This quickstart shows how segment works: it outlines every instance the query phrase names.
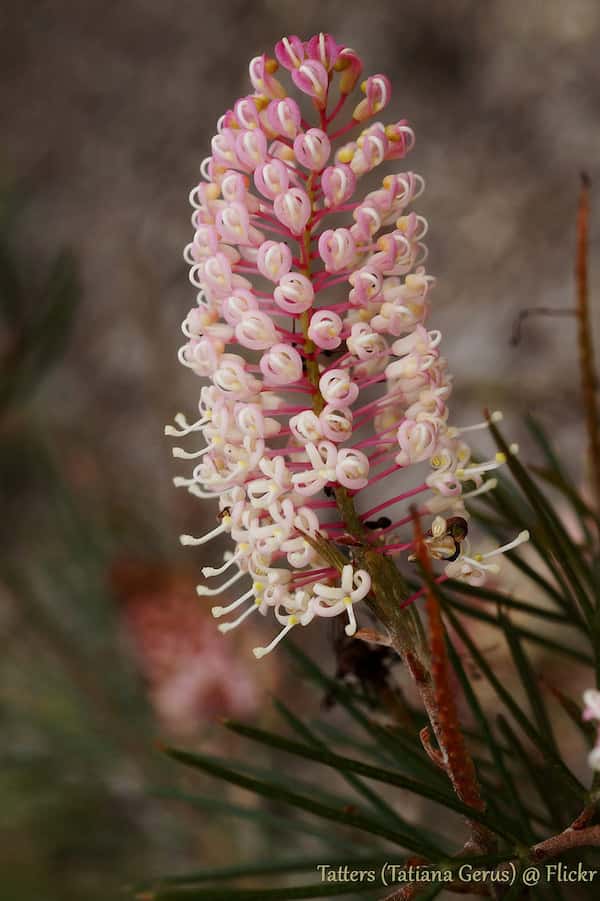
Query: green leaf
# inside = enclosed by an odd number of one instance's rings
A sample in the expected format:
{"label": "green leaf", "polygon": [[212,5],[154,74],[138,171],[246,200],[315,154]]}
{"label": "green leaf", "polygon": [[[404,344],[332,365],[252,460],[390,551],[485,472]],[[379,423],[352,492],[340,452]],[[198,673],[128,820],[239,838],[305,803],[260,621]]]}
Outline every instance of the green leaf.
{"label": "green leaf", "polygon": [[503,751],[494,735],[475,692],[462,664],[460,657],[454,646],[449,635],[446,636],[449,658],[453,668],[458,678],[466,700],[476,722],[480,729],[496,767],[497,773],[505,787],[507,794],[515,808],[521,829],[520,838],[528,843],[533,837],[533,832],[529,819],[528,813],[521,799],[521,795],[517,788],[505,763]]}
{"label": "green leaf", "polygon": [[579,518],[582,529],[588,542],[592,540],[586,519],[590,519],[600,526],[600,517],[585,503],[571,483],[544,430],[539,422],[529,413],[525,418],[526,424],[537,445],[541,450],[546,460],[548,469],[544,470],[534,466],[529,467],[535,474],[547,481],[561,492],[568,500]]}
{"label": "green leaf", "polygon": [[[552,776],[547,769],[524,748],[512,727],[503,715],[499,713],[497,720],[499,726],[511,746],[517,755],[524,770],[527,774],[530,782],[536,789],[538,795],[549,813],[554,829],[562,831],[566,824],[565,820],[571,820],[566,813],[552,780]],[[549,785],[553,786],[552,791],[548,791]]]}
{"label": "green leaf", "polygon": [[448,791],[443,792],[425,783],[421,783],[395,772],[367,764],[355,759],[340,756],[326,750],[314,749],[242,723],[228,721],[224,724],[234,732],[250,739],[330,767],[343,773],[350,772],[409,791],[422,797],[440,804],[471,819],[482,822],[497,834],[512,842],[513,837],[510,831],[505,831],[503,827],[496,822],[491,821],[487,815],[459,801],[456,796]]}
{"label": "green leaf", "polygon": [[576,596],[561,571],[560,559],[556,559],[545,530],[536,512],[528,507],[525,513],[521,513],[521,508],[510,499],[510,494],[504,487],[504,482],[499,478],[499,484],[491,496],[482,495],[480,499],[482,504],[496,512],[500,511],[504,517],[503,531],[499,531],[497,522],[477,512],[476,517],[494,537],[502,543],[507,534],[512,537],[516,528],[529,530],[530,536],[529,544],[537,554],[544,568],[549,570],[559,587],[560,591],[550,584],[538,570],[526,564],[517,551],[510,551],[505,556],[546,592],[548,596],[573,617],[583,623]]}
{"label": "green leaf", "polygon": [[504,687],[491,668],[484,656],[479,650],[468,633],[451,610],[445,604],[445,613],[453,628],[467,648],[474,661],[494,690],[498,697],[509,711],[524,733],[539,751],[554,775],[568,790],[570,794],[581,803],[585,797],[585,790],[583,786],[553,749],[549,747],[547,742],[531,724],[528,717],[514,700],[509,690]]}
{"label": "green leaf", "polygon": [[286,899],[303,899],[361,894],[374,891],[374,883],[323,883],[319,882],[301,886],[282,888],[235,889],[230,887],[224,888],[174,888],[156,891],[138,893],[137,898],[141,901],[236,901],[286,901]]}
{"label": "green leaf", "polygon": [[588,593],[589,587],[594,585],[593,575],[587,563],[557,517],[547,499],[530,476],[515,454],[512,454],[506,442],[495,424],[490,421],[489,428],[498,446],[506,456],[508,466],[513,476],[535,511],[548,543],[570,582],[585,615],[589,616],[592,610],[592,603]]}
{"label": "green leaf", "polygon": [[24,294],[17,264],[11,248],[8,241],[4,235],[0,235],[0,308],[7,323],[13,330],[18,328],[23,314]]}
{"label": "green leaf", "polygon": [[533,616],[570,626],[579,627],[579,623],[574,623],[569,617],[564,614],[523,601],[501,592],[482,586],[473,586],[455,579],[449,579],[444,582],[444,592],[449,591],[474,597],[478,600],[490,601],[504,607]]}
{"label": "green leaf", "polygon": [[167,748],[166,753],[183,764],[202,771],[255,793],[293,806],[327,820],[358,829],[380,837],[430,859],[443,856],[443,852],[428,842],[423,842],[410,833],[406,833],[365,815],[354,813],[350,810],[338,809],[302,795],[265,782],[242,775],[212,758],[203,755]]}
{"label": "green leaf", "polygon": [[[513,626],[515,632],[522,638],[542,646],[552,651],[567,656],[579,663],[587,664],[591,666],[594,662],[592,657],[582,651],[563,644],[520,626]],[[442,605],[445,610],[453,609],[473,618],[502,629],[502,624],[498,618],[490,613],[453,599],[442,593]]]}
{"label": "green leaf", "polygon": [[353,868],[379,868],[389,861],[389,856],[369,857],[356,856],[337,859],[322,855],[317,858],[302,858],[287,860],[250,862],[233,866],[217,868],[209,868],[189,873],[162,877],[144,885],[142,887],[160,889],[166,886],[187,885],[211,881],[217,882],[231,879],[280,875],[304,872],[317,872],[317,867],[327,861],[327,865],[332,868],[342,867],[349,864],[351,858]]}
{"label": "green leaf", "polygon": [[[380,813],[386,818],[402,826],[407,826],[406,821],[376,792],[367,785],[357,776],[351,773],[345,773],[344,777],[348,783]],[[319,748],[327,750],[327,746],[300,720],[293,713],[283,702],[275,699],[274,704],[279,713],[298,735],[305,739],[307,743]]]}
{"label": "green leaf", "polygon": [[579,729],[587,744],[591,748],[595,745],[597,731],[595,726],[592,722],[583,720],[583,708],[576,702],[550,683],[547,683],[548,690],[556,699],[573,724]]}
{"label": "green leaf", "polygon": [[[262,828],[274,830],[275,832],[292,833],[310,836],[340,851],[343,850],[352,855],[356,854],[359,843],[350,837],[346,839],[305,820],[297,817],[279,816],[265,810],[206,796],[182,792],[175,789],[153,792],[153,797],[171,801],[177,801],[215,814],[249,821]],[[365,838],[361,838],[361,847],[364,848]]]}
{"label": "green leaf", "polygon": [[412,772],[416,775],[420,774],[430,783],[446,789],[447,780],[425,755],[422,747],[417,748],[416,743],[398,730],[390,731],[372,720],[362,712],[354,702],[352,693],[341,683],[325,675],[314,662],[308,657],[292,642],[288,641],[284,648],[301,667],[305,675],[326,693],[334,697],[350,716],[356,722],[373,738],[380,747],[393,756],[397,766]]}
{"label": "green leaf", "polygon": [[22,322],[15,338],[17,345],[10,358],[4,360],[4,371],[0,394],[0,406],[19,401],[37,385],[45,373],[61,356],[68,342],[75,313],[81,297],[77,264],[71,252],[62,252],[53,263],[41,296],[37,302],[35,319]]}
{"label": "green leaf", "polygon": [[540,689],[537,674],[533,672],[528,658],[521,645],[518,631],[513,625],[509,617],[500,612],[499,620],[502,625],[522,685],[528,699],[531,710],[541,735],[550,745],[558,755],[558,751],[554,735]]}

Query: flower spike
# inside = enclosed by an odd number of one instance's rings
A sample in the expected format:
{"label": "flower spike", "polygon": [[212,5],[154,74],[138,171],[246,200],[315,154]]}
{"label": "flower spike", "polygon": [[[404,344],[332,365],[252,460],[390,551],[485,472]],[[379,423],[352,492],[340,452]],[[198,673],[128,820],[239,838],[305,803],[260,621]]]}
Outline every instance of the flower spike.
{"label": "flower spike", "polygon": [[[237,618],[218,625],[222,633],[236,628],[255,612],[272,615],[281,628],[269,644],[253,649],[257,659],[269,654],[296,626],[306,626],[315,619],[343,616],[348,637],[357,631],[357,607],[371,591],[371,576],[358,565],[361,547],[408,561],[415,542],[400,531],[410,526],[409,503],[418,495],[421,516],[433,518],[423,544],[432,559],[455,577],[478,581],[497,569],[497,557],[526,540],[524,532],[506,546],[484,554],[470,552],[465,502],[494,488],[496,480],[484,476],[506,462],[503,456],[475,463],[462,435],[489,424],[457,428],[450,424],[448,403],[453,382],[441,350],[441,332],[427,328],[434,278],[425,271],[427,221],[412,208],[425,186],[421,175],[397,168],[414,144],[414,134],[407,121],[380,121],[392,93],[386,75],[369,75],[361,85],[362,97],[349,101],[362,76],[363,63],[357,53],[322,32],[306,41],[295,34],[281,38],[270,55],[255,56],[248,67],[253,91],[239,98],[218,122],[209,157],[201,165],[202,180],[191,191],[193,238],[183,251],[198,296],[182,327],[186,342],[179,352],[181,364],[209,383],[200,391],[199,418],[189,422],[180,412],[164,432],[177,439],[201,433],[203,448],[173,448],[175,458],[194,461],[193,472],[174,481],[198,498],[214,498],[219,504],[221,523],[201,537],[181,536],[182,545],[199,546],[227,534],[235,546],[222,565],[203,567],[203,576],[212,578],[233,570],[233,575],[216,588],[197,586],[198,596],[225,596],[225,603],[212,609],[216,618],[241,610]],[[394,490],[390,478],[425,468],[412,485]],[[253,586],[234,601],[226,597],[231,587],[247,575]],[[368,174],[370,188],[360,191],[361,179]]]}

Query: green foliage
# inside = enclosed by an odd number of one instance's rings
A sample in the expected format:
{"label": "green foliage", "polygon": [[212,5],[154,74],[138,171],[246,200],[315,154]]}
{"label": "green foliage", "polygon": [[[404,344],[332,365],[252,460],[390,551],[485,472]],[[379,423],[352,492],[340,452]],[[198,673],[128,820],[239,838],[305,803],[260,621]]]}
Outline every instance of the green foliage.
{"label": "green foliage", "polygon": [[[453,825],[456,813],[486,826],[494,837],[497,851],[487,857],[493,863],[512,860],[520,870],[530,858],[533,845],[568,827],[581,810],[597,803],[595,791],[586,788],[568,765],[555,726],[557,714],[566,714],[571,730],[587,743],[593,738],[576,699],[539,679],[532,651],[590,670],[590,682],[599,670],[598,587],[595,575],[598,565],[597,518],[570,483],[539,424],[530,419],[529,427],[543,458],[543,466],[526,466],[511,452],[498,428],[491,426],[498,448],[506,454],[508,473],[500,477],[496,493],[481,497],[474,516],[495,539],[510,539],[518,529],[530,530],[531,546],[510,552],[511,561],[533,588],[530,596],[513,596],[504,586],[476,588],[451,579],[441,586],[430,585],[444,613],[449,660],[471,722],[465,731],[477,768],[485,809],[480,812],[462,803],[422,745],[418,733],[426,721],[419,709],[406,705],[403,720],[392,722],[357,682],[340,681],[328,675],[296,646],[288,642],[287,651],[300,674],[337,705],[349,723],[331,722],[326,709],[311,723],[278,699],[274,701],[285,731],[277,732],[238,722],[226,722],[227,729],[284,757],[281,764],[286,779],[248,775],[241,763],[170,748],[166,753],[185,765],[269,800],[276,806],[265,814],[260,807],[252,810],[257,823],[264,814],[285,821],[287,830],[301,835],[309,822],[339,824],[336,833],[327,829],[322,840],[323,856],[258,863],[180,875],[146,885],[140,896],[165,901],[180,899],[307,898],[368,893],[368,889],[318,880],[316,866],[332,855],[330,840],[336,834],[369,850],[372,857],[345,858],[357,866],[376,860],[402,860],[406,852],[436,867],[453,867],[455,855],[470,854],[474,861],[484,857],[475,851],[464,852],[456,836],[462,818]],[[505,646],[513,670],[510,689],[467,624],[483,622]],[[293,783],[301,761],[326,768],[333,776],[326,793],[311,796]],[[540,484],[548,485],[558,500],[572,507],[585,539],[578,544],[567,531],[554,504]],[[271,886],[271,879],[293,876],[312,872],[312,881]],[[434,897],[441,886],[419,886],[419,898]],[[352,801],[330,789],[340,783],[353,791]],[[483,706],[481,691],[486,682],[496,700]],[[538,892],[560,898],[560,891],[546,887]],[[231,815],[247,816],[246,808],[228,810]],[[512,887],[510,897],[520,897],[522,886]],[[260,876],[262,888],[246,887]],[[420,804],[431,813],[418,816]],[[446,826],[432,829],[432,821]]]}

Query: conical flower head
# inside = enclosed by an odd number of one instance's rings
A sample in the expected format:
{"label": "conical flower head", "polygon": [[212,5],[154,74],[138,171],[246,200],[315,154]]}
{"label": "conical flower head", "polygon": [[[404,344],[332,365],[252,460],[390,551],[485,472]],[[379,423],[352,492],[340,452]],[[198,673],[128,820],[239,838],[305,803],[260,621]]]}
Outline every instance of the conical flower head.
{"label": "conical flower head", "polygon": [[[187,341],[180,351],[180,362],[211,383],[200,390],[200,419],[190,424],[181,416],[169,434],[202,433],[207,444],[193,453],[176,448],[176,456],[197,460],[191,476],[175,480],[199,497],[218,497],[221,511],[218,526],[200,540],[183,535],[183,543],[200,544],[221,533],[229,533],[235,549],[223,566],[204,569],[205,576],[229,575],[219,588],[198,587],[201,595],[216,595],[247,578],[246,587],[233,603],[213,608],[214,616],[234,615],[219,627],[225,632],[256,612],[273,614],[282,628],[270,645],[256,652],[261,657],[296,625],[306,625],[316,617],[346,615],[348,635],[356,630],[354,606],[369,594],[371,578],[343,552],[336,567],[320,551],[317,537],[340,547],[351,537],[384,553],[411,555],[412,540],[398,532],[410,522],[407,503],[422,501],[421,512],[438,514],[427,538],[432,556],[454,567],[453,574],[479,580],[492,565],[465,555],[468,542],[439,515],[447,510],[466,516],[462,502],[463,483],[471,481],[474,492],[488,489],[481,475],[501,461],[471,467],[469,448],[447,421],[451,379],[440,349],[441,334],[426,327],[433,279],[425,270],[427,222],[412,208],[425,186],[422,177],[397,165],[412,149],[415,135],[406,121],[382,122],[378,118],[391,100],[391,84],[384,75],[373,74],[360,84],[361,98],[351,101],[363,67],[356,53],[322,33],[305,42],[293,35],[277,43],[273,56],[261,55],[249,63],[253,93],[239,99],[219,120],[209,156],[201,165],[202,180],[192,191],[194,238],[184,251],[198,299],[182,325]],[[397,495],[390,486],[396,473],[414,470],[419,473],[415,486]],[[350,508],[354,511],[352,527],[339,516]],[[385,510],[391,515],[372,521],[371,516]],[[377,492],[385,499],[372,505]]]}

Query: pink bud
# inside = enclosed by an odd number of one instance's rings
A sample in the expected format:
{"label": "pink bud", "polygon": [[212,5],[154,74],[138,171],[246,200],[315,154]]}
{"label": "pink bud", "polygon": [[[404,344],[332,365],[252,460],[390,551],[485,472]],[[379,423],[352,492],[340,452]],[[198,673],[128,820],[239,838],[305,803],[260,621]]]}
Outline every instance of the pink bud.
{"label": "pink bud", "polygon": [[357,244],[366,244],[370,243],[372,237],[380,228],[382,223],[381,218],[376,208],[365,204],[362,204],[353,211],[353,217],[356,223],[351,230]]}
{"label": "pink bud", "polygon": [[216,224],[220,234],[221,240],[228,243],[244,245],[248,243],[250,222],[248,211],[242,203],[234,202],[225,206],[217,215]]}
{"label": "pink bud", "polygon": [[302,358],[295,349],[285,344],[276,344],[263,354],[260,363],[260,368],[268,384],[277,385],[293,384],[301,379],[303,374]]}
{"label": "pink bud", "polygon": [[363,67],[361,59],[355,51],[350,48],[343,48],[340,52],[335,66],[335,70],[341,73],[339,89],[341,94],[350,94],[354,88],[362,72]]}
{"label": "pink bud", "polygon": [[341,344],[341,334],[343,327],[343,322],[339,315],[332,311],[326,310],[319,310],[312,315],[308,331],[308,337],[313,341],[315,345],[322,349],[334,349]]}
{"label": "pink bud", "polygon": [[234,168],[240,167],[236,149],[236,132],[232,129],[226,128],[212,138],[211,145],[212,156],[215,163]]}
{"label": "pink bud", "polygon": [[351,197],[354,192],[356,185],[356,178],[349,166],[341,163],[326,168],[321,175],[321,185],[327,206],[335,207],[342,204]]}
{"label": "pink bud", "polygon": [[328,72],[335,66],[342,48],[336,42],[331,35],[322,32],[317,35],[312,36],[306,45],[306,50],[307,56],[320,62]]}
{"label": "pink bud", "polygon": [[435,452],[437,442],[438,428],[434,423],[425,421],[417,423],[413,420],[404,420],[397,432],[397,438],[400,448],[400,452],[395,459],[399,465],[404,466],[431,458]]}
{"label": "pink bud", "polygon": [[218,251],[218,244],[219,242],[217,230],[213,225],[200,225],[195,233],[193,242],[190,246],[189,254],[190,258],[196,262],[200,262],[203,258],[215,255]]}
{"label": "pink bud", "polygon": [[360,451],[353,448],[344,448],[339,451],[336,464],[336,476],[340,484],[352,490],[359,490],[368,484],[369,468],[369,461],[365,454]]}
{"label": "pink bud", "polygon": [[263,195],[272,201],[276,196],[287,190],[289,182],[289,174],[286,165],[280,160],[274,159],[259,165],[254,172],[254,179],[256,186]]}
{"label": "pink bud", "polygon": [[294,152],[299,163],[306,168],[316,171],[321,171],[325,166],[330,154],[331,148],[330,142],[326,133],[319,129],[313,128],[304,133],[298,134],[294,141]]}
{"label": "pink bud", "polygon": [[353,273],[349,278],[349,282],[353,285],[353,289],[349,295],[349,301],[354,305],[361,306],[365,305],[379,297],[383,282],[381,273],[374,269],[365,267]]}
{"label": "pink bud", "polygon": [[229,171],[224,177],[221,183],[221,193],[225,201],[230,203],[233,202],[245,203],[248,195],[247,186],[247,178],[239,172]]}
{"label": "pink bud", "polygon": [[391,97],[391,85],[389,79],[384,75],[371,76],[361,85],[361,89],[365,93],[365,97],[356,107],[353,113],[353,118],[360,122],[378,113],[387,106]]}
{"label": "pink bud", "polygon": [[284,193],[277,196],[274,201],[274,211],[277,219],[295,235],[300,235],[304,229],[311,215],[311,203],[309,197],[303,189],[299,188],[291,188]]}
{"label": "pink bud", "polygon": [[322,64],[316,60],[308,59],[299,68],[292,71],[292,78],[296,86],[304,93],[316,100],[320,107],[325,107],[328,87],[328,75],[326,70]]}
{"label": "pink bud", "polygon": [[291,139],[295,137],[300,127],[301,121],[301,114],[298,104],[291,98],[271,101],[264,114],[268,124],[273,133],[282,135]]}
{"label": "pink bud", "polygon": [[352,405],[358,396],[359,392],[359,388],[357,384],[351,381],[350,373],[348,369],[335,369],[327,372],[322,375],[319,382],[319,389],[326,403],[331,404],[335,404],[339,407],[345,408]]}
{"label": "pink bud", "polygon": [[415,141],[415,136],[413,131],[404,119],[397,123],[387,126],[385,130],[388,138],[388,146],[387,159],[399,159],[404,157],[414,147]]}
{"label": "pink bud", "polygon": [[239,288],[223,300],[223,316],[227,323],[235,327],[248,312],[258,309],[258,304],[256,299],[250,290]]}
{"label": "pink bud", "polygon": [[308,278],[301,274],[296,272],[290,272],[281,278],[278,286],[274,291],[274,298],[279,307],[289,313],[298,315],[311,307],[314,297],[314,290],[312,284]]}
{"label": "pink bud", "polygon": [[295,35],[282,38],[275,46],[275,54],[279,63],[285,68],[291,71],[298,68],[304,60],[305,52],[303,43],[299,37]]}
{"label": "pink bud", "polygon": [[356,253],[356,247],[352,236],[349,230],[344,228],[334,230],[330,229],[323,232],[319,238],[318,247],[319,253],[325,264],[325,267],[328,272],[338,272],[347,268],[351,265]]}
{"label": "pink bud", "polygon": [[207,258],[204,263],[202,269],[202,274],[206,287],[208,288],[218,296],[223,296],[229,293],[231,289],[232,276],[231,267],[228,259],[223,253],[219,252],[215,256]]}
{"label": "pink bud", "polygon": [[262,350],[272,346],[277,340],[278,334],[270,317],[265,313],[258,311],[251,311],[242,318],[235,328],[235,335],[240,344],[244,347],[255,350]]}
{"label": "pink bud", "polygon": [[330,440],[340,444],[352,435],[353,412],[348,408],[342,408],[333,404],[327,404],[320,414],[319,419],[323,435]]}
{"label": "pink bud", "polygon": [[244,129],[251,129],[260,127],[259,111],[254,97],[250,95],[243,98],[238,99],[234,106],[234,111],[235,117],[239,126]]}
{"label": "pink bud", "polygon": [[350,165],[357,176],[361,175],[371,170],[382,163],[386,158],[389,144],[384,127],[381,123],[377,123],[362,133],[357,142],[357,151],[354,155]]}
{"label": "pink bud", "polygon": [[266,278],[273,282],[277,282],[290,271],[292,263],[292,254],[290,248],[283,242],[266,241],[261,244],[258,252],[256,261],[259,272]]}
{"label": "pink bud", "polygon": [[267,154],[267,139],[263,132],[255,129],[242,131],[238,136],[236,140],[236,149],[238,158],[242,164],[250,171],[254,171],[258,165],[265,161]]}
{"label": "pink bud", "polygon": [[285,90],[279,81],[273,77],[273,73],[277,68],[277,64],[275,60],[267,58],[264,54],[251,60],[249,67],[250,78],[253,86],[257,93],[264,95],[271,99],[277,99],[285,97]]}

